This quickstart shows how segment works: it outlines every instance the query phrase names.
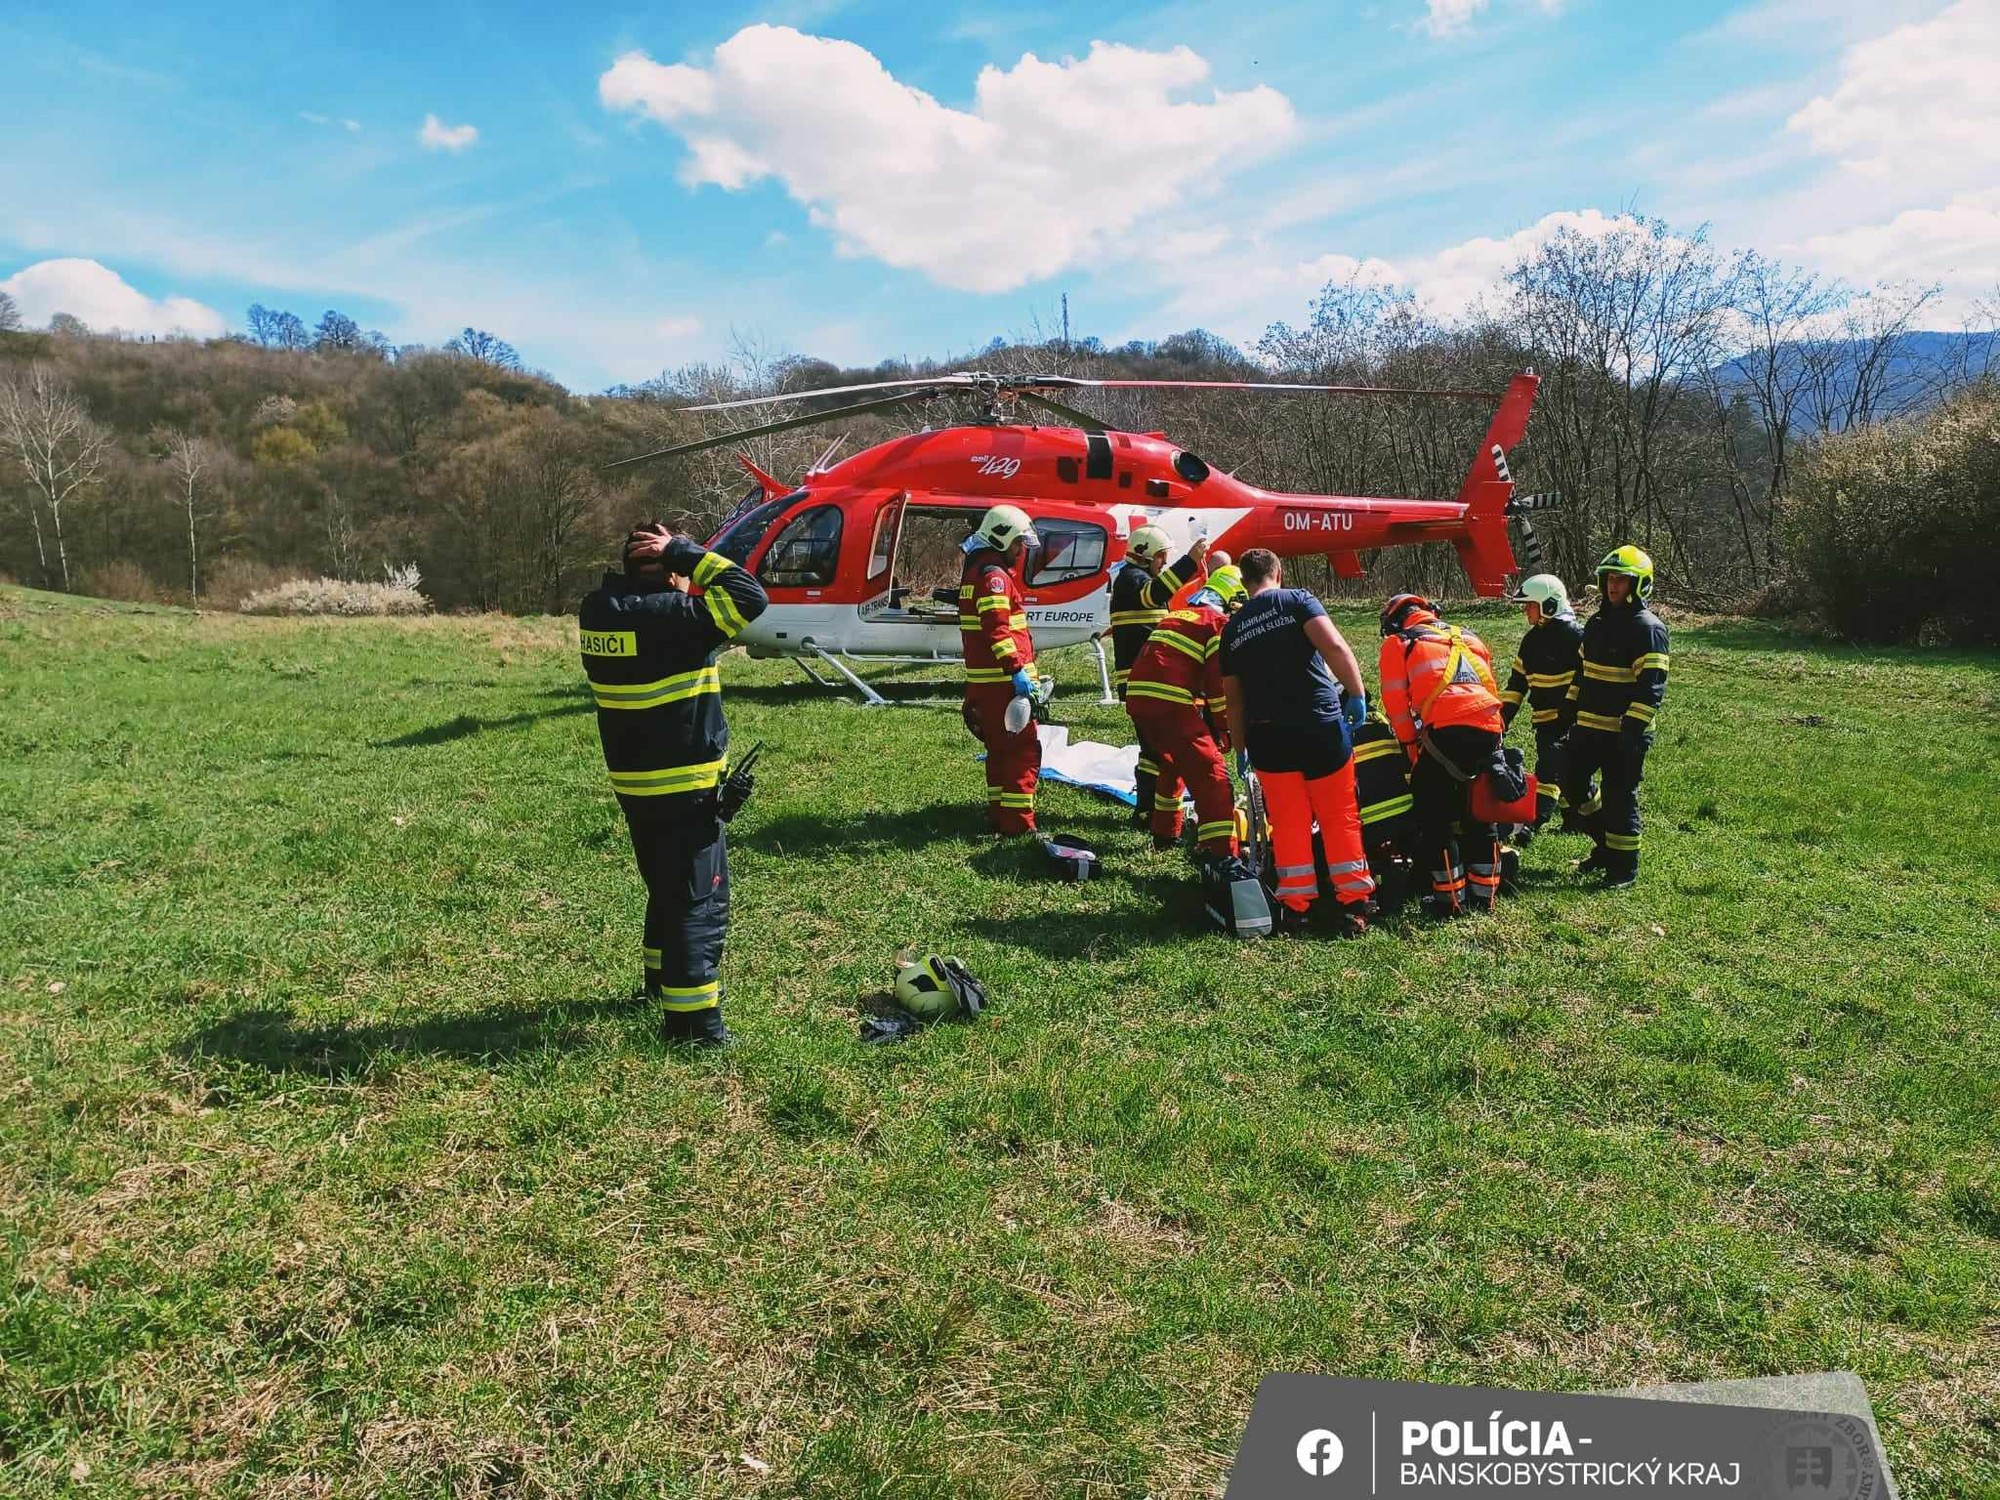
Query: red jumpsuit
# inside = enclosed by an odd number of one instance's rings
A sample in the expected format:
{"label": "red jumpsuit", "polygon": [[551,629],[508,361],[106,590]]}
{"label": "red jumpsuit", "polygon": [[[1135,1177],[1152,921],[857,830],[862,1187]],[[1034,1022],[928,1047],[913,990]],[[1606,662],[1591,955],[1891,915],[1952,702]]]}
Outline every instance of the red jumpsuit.
{"label": "red jumpsuit", "polygon": [[996,834],[1007,835],[1035,832],[1034,798],[1041,758],[1037,723],[1032,719],[1018,732],[1008,733],[1004,716],[1015,695],[1011,680],[1016,669],[1031,668],[1036,654],[1026,621],[1024,596],[1003,553],[984,547],[969,555],[963,567],[959,595],[959,617],[966,681],[962,712],[967,728],[986,748],[985,773],[989,822]]}
{"label": "red jumpsuit", "polygon": [[1224,701],[1218,658],[1220,638],[1228,617],[1210,605],[1198,605],[1168,612],[1154,629],[1131,668],[1126,688],[1126,707],[1142,742],[1153,748],[1160,762],[1151,825],[1155,838],[1176,839],[1182,829],[1181,788],[1184,782],[1195,801],[1198,821],[1197,838],[1205,852],[1233,856],[1237,851],[1234,799],[1222,751],[1206,717],[1211,705],[1220,712]]}

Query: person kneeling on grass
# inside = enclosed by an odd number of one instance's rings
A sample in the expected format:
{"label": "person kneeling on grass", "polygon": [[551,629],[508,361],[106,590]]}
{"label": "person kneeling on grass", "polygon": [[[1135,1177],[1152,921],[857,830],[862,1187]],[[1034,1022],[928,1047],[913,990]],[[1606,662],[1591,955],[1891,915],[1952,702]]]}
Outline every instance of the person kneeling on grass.
{"label": "person kneeling on grass", "polygon": [[1239,568],[1250,597],[1223,632],[1220,662],[1230,726],[1237,740],[1239,769],[1257,771],[1271,825],[1278,930],[1300,934],[1318,890],[1312,833],[1316,822],[1337,900],[1342,935],[1361,935],[1374,912],[1372,880],[1364,850],[1356,798],[1351,731],[1367,718],[1367,703],[1356,656],[1312,593],[1284,588],[1280,560],[1268,549],[1254,548],[1243,553]]}

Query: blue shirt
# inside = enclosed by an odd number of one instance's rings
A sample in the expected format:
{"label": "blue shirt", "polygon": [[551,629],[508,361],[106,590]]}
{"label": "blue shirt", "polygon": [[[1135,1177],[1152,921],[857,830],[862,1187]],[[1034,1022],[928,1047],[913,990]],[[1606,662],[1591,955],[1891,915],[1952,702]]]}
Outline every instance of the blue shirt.
{"label": "blue shirt", "polygon": [[1322,603],[1308,591],[1280,588],[1255,595],[1232,617],[1221,638],[1220,672],[1240,682],[1247,719],[1246,746],[1257,769],[1280,771],[1299,770],[1310,776],[1330,774],[1346,762],[1352,749],[1348,730],[1340,709],[1340,688],[1306,631],[1307,623],[1326,614]]}

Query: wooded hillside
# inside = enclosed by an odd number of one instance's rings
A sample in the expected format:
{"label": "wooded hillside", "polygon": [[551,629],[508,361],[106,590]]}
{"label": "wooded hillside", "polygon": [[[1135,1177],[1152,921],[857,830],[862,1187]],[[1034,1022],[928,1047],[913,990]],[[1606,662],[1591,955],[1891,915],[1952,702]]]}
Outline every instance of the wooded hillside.
{"label": "wooded hillside", "polygon": [[[297,315],[253,307],[243,336],[208,343],[120,341],[58,316],[49,330],[0,334],[0,574],[48,587],[232,606],[250,589],[307,573],[362,580],[413,562],[439,608],[566,611],[632,521],[656,515],[701,531],[719,522],[747,487],[729,449],[608,474],[607,462],[720,428],[674,409],[693,400],[811,389],[911,372],[900,362],[859,370],[740,345],[728,363],[671,369],[647,384],[584,397],[523,369],[503,340],[471,328],[444,348],[394,347],[331,311],[311,330]],[[1514,268],[1483,310],[1443,323],[1395,288],[1330,284],[1300,325],[1275,324],[1249,352],[1201,330],[1110,348],[1094,339],[998,339],[972,355],[917,366],[1176,378],[1266,378],[1496,389],[1523,367],[1546,377],[1529,435],[1511,464],[1524,491],[1559,491],[1566,506],[1536,523],[1551,566],[1577,582],[1611,544],[1635,539],[1657,557],[1663,593],[1714,608],[1789,590],[1784,514],[1801,454],[1821,435],[1893,421],[1985,376],[1994,339],[1913,334],[1932,300],[1926,288],[1852,289],[1649,222],[1601,235],[1562,234]],[[1119,427],[1166,431],[1213,463],[1263,485],[1322,493],[1452,496],[1470,462],[1488,413],[1459,403],[1128,392],[1083,394],[1077,402]],[[784,478],[800,476],[836,434],[852,449],[953,412],[871,417],[747,444],[755,461]],[[1449,593],[1465,586],[1448,549],[1386,553],[1353,593],[1409,586]]]}

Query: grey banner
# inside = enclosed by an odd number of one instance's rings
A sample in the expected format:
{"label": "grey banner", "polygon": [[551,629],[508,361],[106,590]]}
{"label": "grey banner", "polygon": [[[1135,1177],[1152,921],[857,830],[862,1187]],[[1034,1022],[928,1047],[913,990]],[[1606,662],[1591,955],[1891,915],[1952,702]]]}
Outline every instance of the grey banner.
{"label": "grey banner", "polygon": [[1497,1496],[1561,1496],[1581,1500],[1636,1500],[1640,1497],[1709,1500],[1887,1500],[1882,1467],[1867,1421],[1849,1414],[1280,1374],[1261,1383],[1228,1489],[1229,1500],[1461,1500]]}

